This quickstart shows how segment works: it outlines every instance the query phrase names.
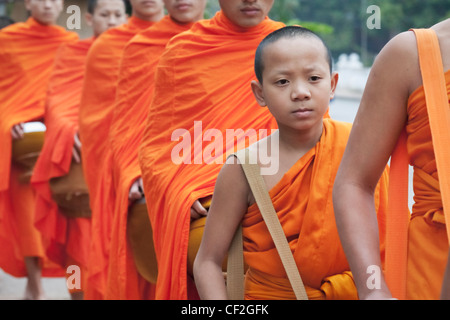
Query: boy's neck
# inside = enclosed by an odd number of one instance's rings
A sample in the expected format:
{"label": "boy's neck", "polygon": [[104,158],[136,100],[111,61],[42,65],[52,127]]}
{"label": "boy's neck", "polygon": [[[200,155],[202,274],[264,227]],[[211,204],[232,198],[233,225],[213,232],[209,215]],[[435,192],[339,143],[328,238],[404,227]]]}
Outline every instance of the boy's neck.
{"label": "boy's neck", "polygon": [[292,153],[297,153],[304,154],[315,146],[320,139],[322,135],[323,129],[323,122],[319,122],[321,123],[309,130],[305,131],[301,131],[295,130],[291,128],[287,128],[279,127],[279,141],[280,151],[283,150],[283,152]]}

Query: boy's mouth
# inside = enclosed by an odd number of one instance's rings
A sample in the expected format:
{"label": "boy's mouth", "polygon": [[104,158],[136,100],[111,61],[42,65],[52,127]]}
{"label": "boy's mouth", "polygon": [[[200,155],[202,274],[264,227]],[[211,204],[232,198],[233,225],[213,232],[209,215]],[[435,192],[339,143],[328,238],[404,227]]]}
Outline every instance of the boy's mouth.
{"label": "boy's mouth", "polygon": [[300,117],[305,117],[309,115],[313,110],[308,108],[300,108],[295,110],[291,113],[295,116]]}

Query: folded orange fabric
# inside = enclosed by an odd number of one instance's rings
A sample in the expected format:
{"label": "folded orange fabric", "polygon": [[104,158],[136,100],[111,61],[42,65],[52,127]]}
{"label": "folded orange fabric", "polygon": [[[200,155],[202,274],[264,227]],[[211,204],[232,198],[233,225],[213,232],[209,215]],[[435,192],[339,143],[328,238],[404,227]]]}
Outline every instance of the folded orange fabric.
{"label": "folded orange fabric", "polygon": [[87,53],[94,41],[94,37],[61,46],[55,59],[55,64],[49,82],[46,104],[45,123],[47,128],[43,147],[35,166],[31,180],[32,185],[36,193],[36,202],[35,219],[37,228],[41,231],[49,243],[47,251],[48,257],[63,267],[70,261],[81,266],[86,266],[88,259],[88,252],[90,240],[90,219],[80,218],[67,218],[61,214],[55,201],[53,200],[49,182],[51,178],[65,176],[69,171],[72,160],[72,152],[74,136],[78,129],[78,115]]}
{"label": "folded orange fabric", "polygon": [[149,290],[142,290],[151,284],[138,275],[127,239],[127,220],[129,204],[128,196],[131,185],[141,174],[138,159],[138,150],[148,115],[153,94],[154,84],[154,71],[168,41],[177,34],[190,28],[192,24],[181,25],[174,22],[169,16],[165,16],[162,20],[133,37],[125,48],[122,59],[117,90],[116,99],[110,131],[111,153],[113,164],[113,180],[116,194],[114,212],[113,231],[111,235],[111,245],[108,284],[106,295],[107,299],[147,299],[151,296],[143,296],[142,292],[147,292],[153,295],[155,291]]}
{"label": "folded orange fabric", "polygon": [[[335,177],[346,146],[351,127],[350,124],[325,118],[323,133],[319,142],[300,159],[296,163],[269,192],[272,201],[292,251],[304,284],[311,289],[307,291],[309,299],[357,299],[356,287],[351,277],[342,276],[350,269],[341,244],[336,226],[332,201],[332,190]],[[244,255],[246,263],[251,269],[267,275],[267,279],[259,276],[257,282],[250,284],[251,292],[245,293],[254,299],[263,299],[269,295],[274,297],[295,299],[278,252],[257,205],[253,204],[248,210],[243,220]],[[386,170],[381,178],[376,192],[375,203],[380,221],[384,221],[387,203],[388,175]],[[384,226],[380,225],[380,242],[384,249]],[[313,291],[326,289],[326,296],[317,296]],[[284,283],[287,285],[273,286],[273,282]]]}
{"label": "folded orange fabric", "polygon": [[128,23],[118,27],[110,29],[99,36],[90,49],[87,57],[85,77],[81,100],[79,116],[79,132],[82,145],[82,155],[83,169],[90,196],[92,215],[91,219],[92,233],[88,272],[88,280],[89,286],[85,294],[86,299],[102,299],[105,293],[113,211],[112,206],[114,199],[114,191],[112,187],[111,161],[108,155],[108,141],[109,131],[115,99],[119,69],[122,53],[128,41],[139,32],[150,27],[154,23],[139,19],[133,16],[129,19]]}
{"label": "folded orange fabric", "polygon": [[[18,184],[18,172],[11,162],[11,156],[12,140],[10,130],[15,124],[40,119],[44,117],[46,91],[56,52],[61,44],[76,41],[78,36],[74,33],[57,26],[43,26],[30,17],[26,22],[17,23],[2,29],[0,33],[0,68],[3,72],[0,76],[0,120],[0,148],[3,154],[0,158],[0,219],[0,246],[2,250],[0,265],[5,271],[16,276],[26,276],[26,271],[23,262],[23,255],[45,257],[41,235],[34,226],[34,196],[29,184]],[[43,275],[60,275],[61,271],[56,265],[48,269],[44,260]]]}
{"label": "folded orange fabric", "polygon": [[[204,134],[219,133],[225,137],[227,129],[235,130],[238,142],[244,142],[245,134],[253,130],[265,129],[268,134],[278,126],[266,108],[259,107],[254,99],[250,86],[251,81],[255,79],[253,68],[255,51],[261,40],[271,32],[285,25],[267,18],[257,26],[244,30],[233,24],[220,10],[212,19],[198,22],[189,30],[172,38],[161,58],[156,70],[155,89],[154,97],[143,137],[139,156],[150,219],[153,227],[155,246],[159,266],[156,299],[184,299],[194,297],[196,293],[195,288],[188,286],[187,265],[187,254],[190,223],[190,208],[195,200],[212,194],[217,175],[228,154],[234,151],[235,141],[224,141]],[[182,156],[179,152],[171,153],[178,144],[183,142],[190,152],[186,151]]]}
{"label": "folded orange fabric", "polygon": [[[414,168],[413,184],[414,192],[414,202],[408,229],[407,255],[406,270],[407,277],[406,287],[399,290],[406,290],[405,296],[399,297],[409,299],[439,299],[448,254],[449,246],[443,207],[436,162],[427,108],[424,87],[422,86],[414,91],[409,98],[407,110],[408,114],[408,120],[406,126],[406,141],[407,155],[409,162]],[[450,102],[450,69],[444,74],[448,96]],[[419,41],[418,46],[423,52],[432,50],[431,46]],[[429,59],[436,57],[436,55],[429,55]]]}

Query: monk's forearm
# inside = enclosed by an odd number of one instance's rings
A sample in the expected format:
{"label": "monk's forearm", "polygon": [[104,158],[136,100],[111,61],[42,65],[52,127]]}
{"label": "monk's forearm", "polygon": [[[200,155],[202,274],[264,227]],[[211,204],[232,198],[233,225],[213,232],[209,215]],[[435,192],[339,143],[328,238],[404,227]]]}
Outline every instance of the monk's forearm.
{"label": "monk's forearm", "polygon": [[383,278],[381,264],[379,238],[377,217],[375,209],[373,193],[358,186],[350,184],[344,184],[340,185],[336,185],[333,192],[333,199],[336,221],[341,242],[343,247],[353,275],[360,299],[381,298],[390,298],[390,293]]}
{"label": "monk's forearm", "polygon": [[196,259],[194,266],[194,274],[195,282],[199,295],[202,300],[227,300],[228,298],[224,278],[222,271],[222,266],[218,264],[211,261],[201,261]]}

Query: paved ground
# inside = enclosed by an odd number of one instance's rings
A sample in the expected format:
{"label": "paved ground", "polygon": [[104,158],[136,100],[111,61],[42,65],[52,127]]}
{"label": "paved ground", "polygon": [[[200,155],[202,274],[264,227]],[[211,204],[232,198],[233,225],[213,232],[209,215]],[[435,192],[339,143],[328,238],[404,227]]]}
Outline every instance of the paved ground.
{"label": "paved ground", "polygon": [[[23,299],[23,295],[25,291],[26,283],[27,282],[26,278],[16,278],[9,275],[0,269],[0,300],[19,300]],[[43,285],[46,298],[52,300],[67,300],[71,298],[67,291],[66,286],[66,282],[65,278],[43,278]]]}

